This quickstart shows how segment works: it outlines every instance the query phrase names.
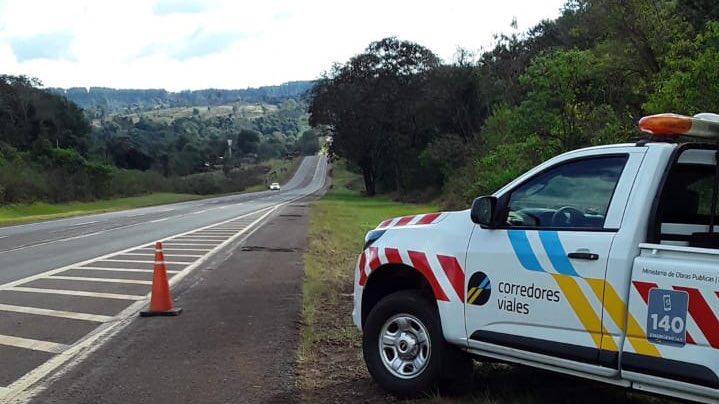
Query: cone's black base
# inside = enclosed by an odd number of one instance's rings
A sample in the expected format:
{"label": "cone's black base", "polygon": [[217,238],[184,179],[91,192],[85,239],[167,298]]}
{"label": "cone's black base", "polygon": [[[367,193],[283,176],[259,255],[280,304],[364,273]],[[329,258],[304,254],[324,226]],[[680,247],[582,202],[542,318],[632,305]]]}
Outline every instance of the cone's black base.
{"label": "cone's black base", "polygon": [[174,308],[174,309],[167,311],[160,312],[146,311],[141,311],[140,313],[140,317],[144,317],[165,316],[177,316],[182,312],[182,308]]}

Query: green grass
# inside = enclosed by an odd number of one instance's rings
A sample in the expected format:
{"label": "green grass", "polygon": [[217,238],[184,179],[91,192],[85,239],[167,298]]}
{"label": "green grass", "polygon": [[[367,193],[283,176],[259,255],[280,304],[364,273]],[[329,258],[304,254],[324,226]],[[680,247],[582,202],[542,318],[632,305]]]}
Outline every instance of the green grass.
{"label": "green grass", "polygon": [[53,204],[38,202],[27,204],[15,204],[0,206],[0,226],[4,226],[18,224],[76,216],[122,210],[143,207],[200,199],[204,196],[197,195],[164,193],[156,193],[147,195],[89,202],[76,202]]}
{"label": "green grass", "polygon": [[[310,217],[309,246],[304,258],[305,266],[305,280],[303,286],[303,305],[302,309],[303,325],[298,356],[300,370],[300,382],[305,392],[320,391],[332,380],[356,378],[358,374],[367,376],[360,361],[356,358],[360,339],[359,333],[351,323],[351,297],[355,262],[362,247],[365,233],[387,218],[411,214],[436,211],[436,206],[397,203],[385,197],[367,198],[360,193],[361,183],[358,176],[347,171],[341,166],[336,166],[333,171],[332,180],[333,186],[323,198],[313,204]],[[330,360],[318,353],[336,350],[337,354]],[[310,396],[307,401],[315,401]],[[349,360],[340,359],[348,356]]]}

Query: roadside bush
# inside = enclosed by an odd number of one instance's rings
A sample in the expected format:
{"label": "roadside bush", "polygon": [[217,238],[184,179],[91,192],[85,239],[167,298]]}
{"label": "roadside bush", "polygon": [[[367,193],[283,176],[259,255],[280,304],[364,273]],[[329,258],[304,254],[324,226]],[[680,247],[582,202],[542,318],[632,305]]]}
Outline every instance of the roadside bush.
{"label": "roadside bush", "polygon": [[48,197],[46,178],[38,171],[18,160],[10,164],[6,164],[0,171],[0,185],[4,190],[3,202],[7,203],[30,202],[44,199]]}
{"label": "roadside bush", "polygon": [[159,173],[154,171],[144,171],[134,170],[116,169],[111,171],[110,178],[107,190],[105,197],[133,196],[155,192],[170,192],[174,190],[170,180],[164,177]]}

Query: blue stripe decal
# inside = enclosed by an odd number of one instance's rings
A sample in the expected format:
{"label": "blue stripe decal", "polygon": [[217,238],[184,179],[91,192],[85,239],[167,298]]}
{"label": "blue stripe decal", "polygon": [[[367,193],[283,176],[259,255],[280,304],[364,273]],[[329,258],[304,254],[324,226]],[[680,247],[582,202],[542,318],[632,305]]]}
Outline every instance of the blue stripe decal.
{"label": "blue stripe decal", "polygon": [[478,287],[478,288],[483,289],[491,289],[491,285],[489,285],[489,279],[490,278],[486,277],[485,278],[482,282]]}
{"label": "blue stripe decal", "polygon": [[579,275],[574,268],[568,258],[559,238],[558,232],[554,231],[539,231],[539,236],[542,244],[553,266],[558,273],[571,276],[579,277]]}
{"label": "blue stripe decal", "polygon": [[530,244],[525,231],[521,230],[508,230],[507,232],[512,246],[517,257],[523,267],[528,270],[535,271],[544,272],[533,251]]}

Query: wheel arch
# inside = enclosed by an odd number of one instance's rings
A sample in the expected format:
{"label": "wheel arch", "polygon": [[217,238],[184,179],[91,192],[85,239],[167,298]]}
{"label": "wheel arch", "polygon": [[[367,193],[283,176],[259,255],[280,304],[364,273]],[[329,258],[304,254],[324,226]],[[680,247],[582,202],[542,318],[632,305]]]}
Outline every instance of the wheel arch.
{"label": "wheel arch", "polygon": [[361,318],[363,327],[367,317],[372,309],[381,299],[390,294],[403,290],[419,290],[432,304],[436,306],[436,300],[430,283],[421,272],[410,266],[403,264],[397,264],[393,263],[380,266],[373,271],[368,278],[363,290],[362,299],[362,309]]}

